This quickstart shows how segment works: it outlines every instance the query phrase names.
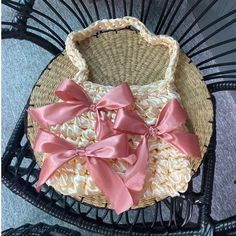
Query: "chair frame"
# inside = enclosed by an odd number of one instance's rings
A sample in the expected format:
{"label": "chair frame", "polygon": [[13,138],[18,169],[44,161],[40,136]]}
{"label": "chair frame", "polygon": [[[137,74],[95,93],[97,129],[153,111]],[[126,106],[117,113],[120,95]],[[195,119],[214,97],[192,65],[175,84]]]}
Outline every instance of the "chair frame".
{"label": "chair frame", "polygon": [[51,235],[70,236],[80,236],[81,234],[73,230],[62,227],[58,225],[50,225],[43,223],[39,223],[34,225],[30,224],[26,224],[21,226],[17,228],[12,228],[5,230],[0,234],[3,236],[7,236],[24,235],[29,235],[40,236]]}

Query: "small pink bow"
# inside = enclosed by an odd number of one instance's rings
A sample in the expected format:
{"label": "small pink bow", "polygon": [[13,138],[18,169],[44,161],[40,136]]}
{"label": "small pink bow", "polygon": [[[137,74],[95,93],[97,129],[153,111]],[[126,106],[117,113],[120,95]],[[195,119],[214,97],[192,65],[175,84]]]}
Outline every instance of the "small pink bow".
{"label": "small pink bow", "polygon": [[102,139],[110,136],[117,133],[113,128],[113,124],[108,118],[105,112],[110,110],[114,110],[125,107],[130,105],[134,102],[134,98],[128,84],[124,83],[112,89],[106,94],[95,104],[92,101],[83,88],[71,80],[65,79],[62,83],[57,89],[55,93],[57,97],[64,101],[47,105],[42,107],[29,110],[28,111],[32,118],[37,121],[42,128],[47,128],[52,125],[61,124],[78,116],[87,111],[91,111],[96,112],[96,125],[97,141]]}
{"label": "small pink bow", "polygon": [[148,144],[148,137],[158,137],[166,141],[174,146],[184,154],[188,156],[201,157],[201,154],[197,136],[193,134],[184,131],[180,129],[181,125],[185,123],[187,119],[187,115],[177,100],[174,99],[165,105],[160,114],[159,118],[154,126],[148,126],[141,117],[131,111],[120,109],[117,113],[116,120],[115,118],[114,128],[122,132],[137,135],[142,135],[143,137],[138,146],[136,150],[137,160],[135,164],[131,166],[129,166],[126,172],[124,180],[132,195],[135,203],[139,202],[139,197],[143,189],[146,173],[148,166],[148,159],[149,155]]}
{"label": "small pink bow", "polygon": [[119,158],[127,161],[131,166],[136,161],[136,157],[134,154],[130,154],[130,148],[129,148],[127,135],[123,134],[115,135],[85,147],[78,147],[55,135],[45,130],[39,130],[35,142],[34,151],[46,153],[50,154],[45,160],[41,169],[37,186],[37,191],[40,191],[42,185],[53,175],[55,171],[63,165],[76,157],[82,157],[86,159],[87,168],[94,181],[104,194],[107,197],[118,214],[130,208],[134,204],[132,197],[122,179],[109,165],[106,160]]}

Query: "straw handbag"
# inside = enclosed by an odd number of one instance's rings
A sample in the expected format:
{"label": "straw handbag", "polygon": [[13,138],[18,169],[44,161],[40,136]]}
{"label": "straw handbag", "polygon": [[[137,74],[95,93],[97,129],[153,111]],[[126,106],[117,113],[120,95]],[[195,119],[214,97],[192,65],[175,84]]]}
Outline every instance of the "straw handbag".
{"label": "straw handbag", "polygon": [[[163,35],[154,36],[145,26],[135,18],[127,17],[120,19],[103,20],[94,23],[82,31],[70,33],[66,41],[66,50],[52,61],[49,68],[41,76],[32,92],[30,102],[34,107],[29,110],[60,101],[54,92],[66,77],[80,85],[95,104],[107,93],[124,82],[128,83],[135,99],[135,103],[126,107],[127,109],[138,114],[148,125],[154,125],[164,106],[174,99],[178,100],[182,105],[188,116],[188,121],[184,129],[194,133],[198,136],[201,153],[201,158],[186,156],[172,145],[162,139],[152,137],[148,139],[149,150],[148,169],[142,196],[137,204],[133,205],[134,208],[144,207],[152,204],[169,196],[174,197],[186,191],[191,177],[200,165],[210,139],[212,131],[212,125],[207,121],[213,118],[212,104],[207,99],[209,95],[205,84],[201,81],[202,77],[200,73],[194,65],[189,63],[189,59],[183,53],[179,53],[178,43],[171,37]],[[101,207],[111,207],[110,203],[99,188],[94,182],[87,168],[85,158],[74,158],[57,170],[46,183],[52,186],[58,191],[90,204]],[[49,126],[51,132],[74,145],[85,146],[96,142],[97,135],[95,129],[96,117],[93,111],[88,111],[61,124]],[[128,167],[126,160],[112,160],[108,163],[119,176],[123,177]],[[39,125],[28,115],[28,125],[34,127],[27,130],[28,137],[33,147]],[[135,150],[140,142],[140,135],[128,135],[130,149]],[[43,153],[34,153],[40,167],[48,155]],[[106,115],[113,124],[118,110],[109,110]]]}

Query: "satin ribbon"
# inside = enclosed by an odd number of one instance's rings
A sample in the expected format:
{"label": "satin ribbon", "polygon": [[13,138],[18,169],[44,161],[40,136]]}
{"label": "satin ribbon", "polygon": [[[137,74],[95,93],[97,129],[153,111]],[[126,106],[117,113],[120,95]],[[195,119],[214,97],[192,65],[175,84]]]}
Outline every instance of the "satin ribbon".
{"label": "satin ribbon", "polygon": [[130,148],[129,148],[127,135],[123,134],[114,135],[108,138],[85,147],[78,147],[55,135],[45,130],[39,130],[39,131],[35,140],[34,152],[42,152],[50,155],[45,160],[42,166],[36,189],[40,191],[42,185],[53,175],[55,171],[63,165],[76,157],[85,158],[86,160],[87,168],[94,181],[110,202],[115,210],[118,214],[129,209],[134,204],[132,197],[122,179],[111,167],[106,160],[113,159],[122,159],[126,161],[131,165],[135,164],[136,158],[135,154],[130,154]]}
{"label": "satin ribbon", "polygon": [[50,126],[63,123],[76,117],[87,111],[92,111],[96,113],[96,125],[95,129],[97,134],[97,140],[100,140],[104,138],[108,137],[117,133],[113,128],[113,124],[108,118],[105,112],[107,111],[114,110],[125,107],[130,105],[134,102],[134,98],[128,84],[124,83],[112,89],[106,94],[95,104],[92,101],[84,89],[73,81],[68,79],[65,79],[55,92],[55,95],[63,101],[61,102],[54,103],[42,107],[29,110],[28,111],[32,118],[38,122],[41,127],[46,129]]}
{"label": "satin ribbon", "polygon": [[120,109],[117,113],[114,125],[115,129],[125,133],[136,135],[141,135],[142,138],[136,150],[137,162],[133,165],[128,167],[124,180],[132,195],[136,205],[138,201],[142,191],[148,166],[149,151],[148,144],[148,138],[151,136],[156,138],[158,137],[166,141],[177,148],[179,151],[188,156],[201,157],[201,154],[198,139],[196,135],[186,132],[180,129],[187,119],[187,115],[177,100],[174,99],[165,105],[160,114],[159,118],[153,126],[147,125],[142,118],[135,113],[124,109]]}

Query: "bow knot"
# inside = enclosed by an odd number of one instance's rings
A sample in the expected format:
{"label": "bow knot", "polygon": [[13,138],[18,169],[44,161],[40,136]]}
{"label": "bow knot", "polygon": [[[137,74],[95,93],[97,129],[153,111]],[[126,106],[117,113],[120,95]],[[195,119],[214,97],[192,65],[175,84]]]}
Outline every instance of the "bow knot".
{"label": "bow knot", "polygon": [[97,139],[100,140],[113,135],[117,133],[113,129],[113,125],[106,115],[106,111],[114,110],[118,109],[123,108],[130,105],[134,102],[134,98],[130,89],[127,83],[124,83],[112,89],[107,93],[95,104],[92,101],[84,89],[73,81],[66,78],[59,86],[55,92],[55,95],[62,100],[62,101],[37,108],[28,111],[32,118],[38,122],[41,128],[47,129],[49,125],[50,126],[61,124],[74,118],[81,115],[87,111],[97,112],[95,128],[97,135]]}
{"label": "bow knot", "polygon": [[149,135],[155,138],[156,138],[160,135],[160,131],[158,127],[153,126],[149,126],[148,133],[147,131],[148,135]]}
{"label": "bow knot", "polygon": [[89,108],[90,111],[95,112],[97,111],[97,105],[94,103],[92,103]]}
{"label": "bow knot", "polygon": [[87,157],[86,151],[86,147],[76,147],[74,150],[76,156]]}

